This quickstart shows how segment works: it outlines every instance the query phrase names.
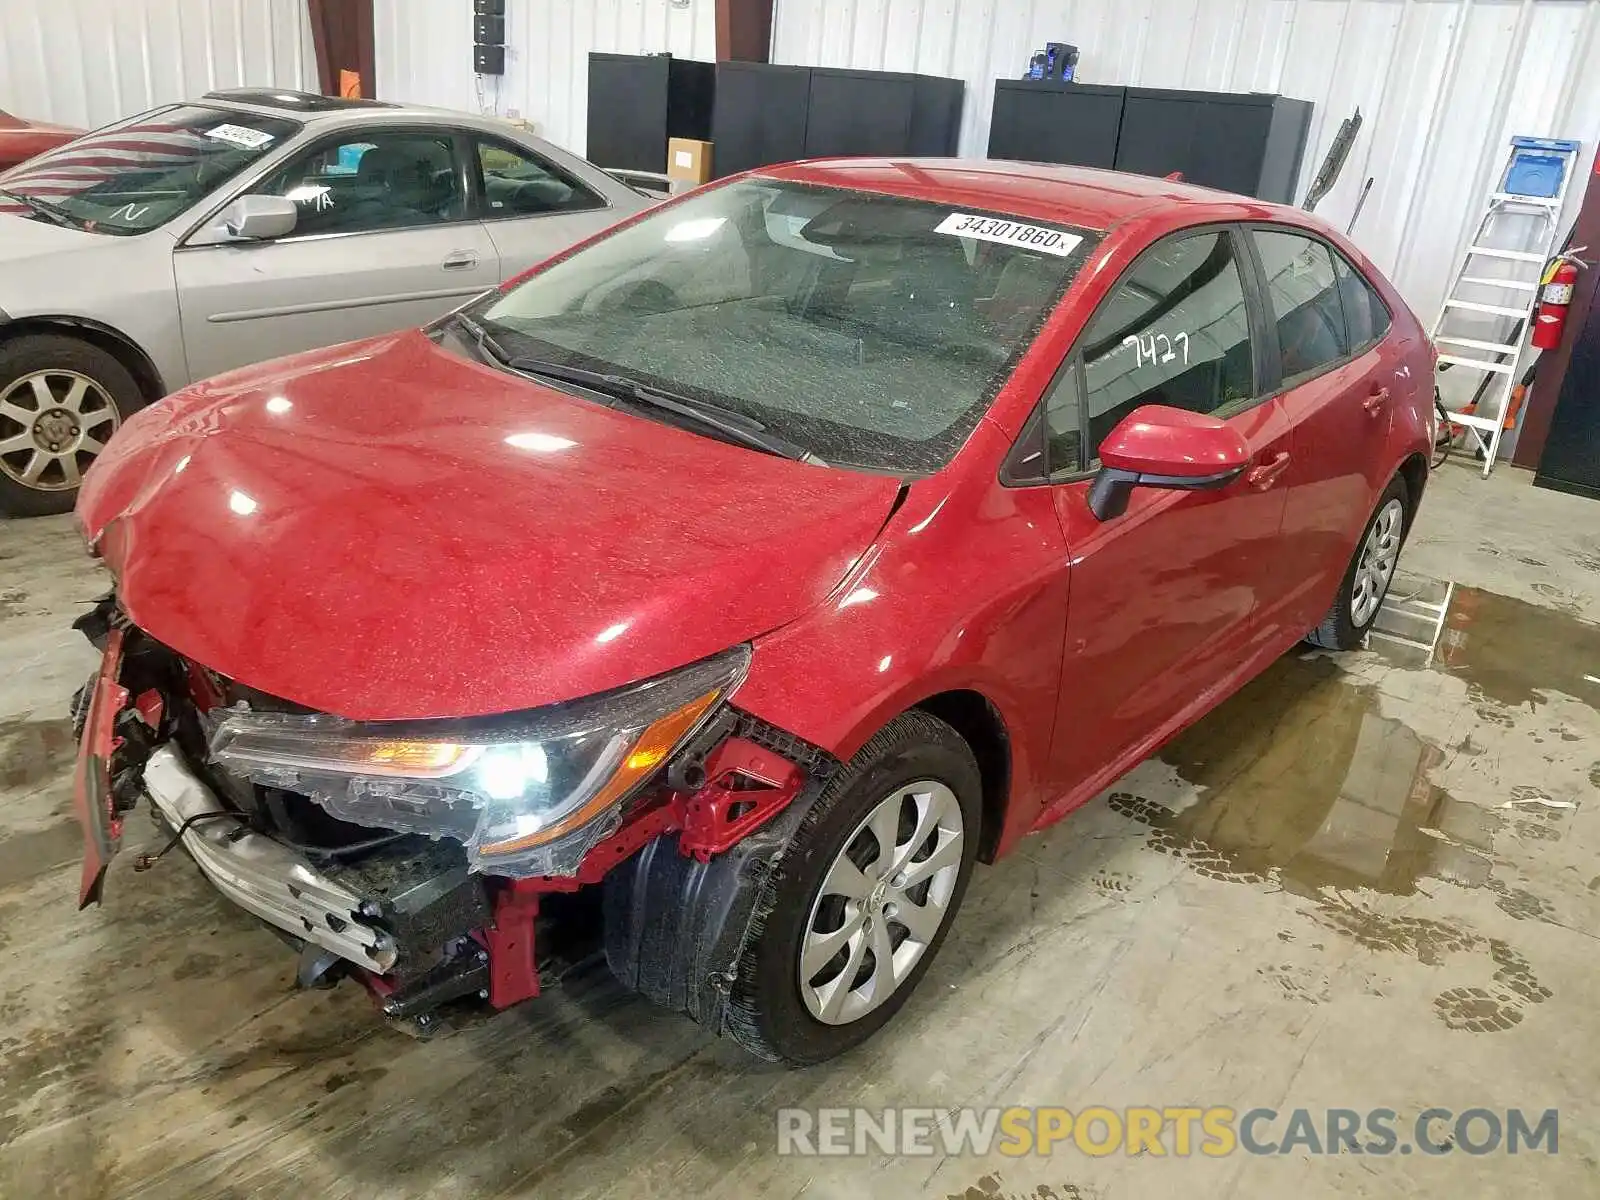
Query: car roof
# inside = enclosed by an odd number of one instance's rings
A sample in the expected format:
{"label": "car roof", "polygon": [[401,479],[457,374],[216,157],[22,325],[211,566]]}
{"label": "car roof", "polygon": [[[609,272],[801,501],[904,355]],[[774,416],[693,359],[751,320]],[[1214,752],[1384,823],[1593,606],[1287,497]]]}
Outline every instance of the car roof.
{"label": "car roof", "polygon": [[1084,167],[998,160],[912,159],[842,159],[812,160],[759,169],[753,173],[763,177],[891,194],[941,203],[956,203],[1104,232],[1133,217],[1165,209],[1187,209],[1200,219],[1242,219],[1249,216],[1280,217],[1280,206],[1174,180]]}
{"label": "car roof", "polygon": [[394,119],[447,123],[503,132],[508,124],[503,120],[456,110],[375,100],[333,97],[284,89],[239,88],[208,92],[194,103],[222,108],[231,108],[280,117],[292,117],[310,128],[328,129],[342,125]]}

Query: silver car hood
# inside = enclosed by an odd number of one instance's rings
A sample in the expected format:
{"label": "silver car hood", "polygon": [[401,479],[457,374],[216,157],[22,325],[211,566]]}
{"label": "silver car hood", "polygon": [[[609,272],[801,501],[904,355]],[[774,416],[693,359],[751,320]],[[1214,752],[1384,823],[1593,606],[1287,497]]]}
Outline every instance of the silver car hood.
{"label": "silver car hood", "polygon": [[74,251],[91,245],[115,240],[113,235],[97,234],[58,225],[48,220],[9,215],[0,215],[0,264],[13,263],[43,255]]}

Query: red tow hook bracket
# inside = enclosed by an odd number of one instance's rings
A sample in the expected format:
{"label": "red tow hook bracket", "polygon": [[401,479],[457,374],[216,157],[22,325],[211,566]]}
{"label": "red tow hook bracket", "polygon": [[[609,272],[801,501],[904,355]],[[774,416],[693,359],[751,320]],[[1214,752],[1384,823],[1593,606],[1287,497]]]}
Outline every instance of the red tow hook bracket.
{"label": "red tow hook bracket", "polygon": [[744,738],[731,737],[716,748],[705,764],[707,782],[696,792],[680,798],[683,816],[679,850],[704,862],[727,850],[782,811],[799,794],[807,775],[791,761]]}
{"label": "red tow hook bracket", "polygon": [[489,1003],[496,1010],[539,996],[540,988],[536,959],[536,922],[539,911],[539,892],[517,885],[526,881],[518,880],[500,890],[495,896],[494,924],[481,932],[489,954]]}

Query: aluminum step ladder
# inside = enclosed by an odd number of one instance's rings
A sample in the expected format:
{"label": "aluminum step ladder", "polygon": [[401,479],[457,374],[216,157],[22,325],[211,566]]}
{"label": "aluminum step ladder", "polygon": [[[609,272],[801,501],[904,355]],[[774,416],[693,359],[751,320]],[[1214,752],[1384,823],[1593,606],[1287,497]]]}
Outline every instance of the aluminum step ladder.
{"label": "aluminum step ladder", "polygon": [[[1451,425],[1464,428],[1484,457],[1483,477],[1487,478],[1494,466],[1506,413],[1518,376],[1518,367],[1538,299],[1541,276],[1557,242],[1559,220],[1581,148],[1578,141],[1514,135],[1503,169],[1430,332],[1441,368],[1470,370],[1495,377],[1474,412],[1447,410]],[[1496,328],[1494,332],[1456,331],[1465,321],[1482,325],[1487,318]]]}

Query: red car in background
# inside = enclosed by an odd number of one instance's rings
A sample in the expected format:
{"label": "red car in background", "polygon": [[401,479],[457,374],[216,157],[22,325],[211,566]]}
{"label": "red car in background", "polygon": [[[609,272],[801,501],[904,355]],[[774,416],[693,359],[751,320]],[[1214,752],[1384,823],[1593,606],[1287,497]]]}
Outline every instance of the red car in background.
{"label": "red car in background", "polygon": [[0,110],[0,173],[32,157],[65,144],[82,135],[84,131],[70,127],[24,120]]}
{"label": "red car in background", "polygon": [[902,1005],[944,938],[973,868],[1068,814],[1303,639],[1334,650],[1357,646],[1374,620],[1424,488],[1432,429],[1432,351],[1413,313],[1352,244],[1304,212],[1161,180],[1069,168],[993,162],[850,160],[774,167],[693,192],[596,237],[430,327],[251,367],[187,389],[130,418],[84,481],[77,514],[117,588],[78,623],[104,653],[102,671],[79,696],[78,804],[87,846],[81,901],[97,899],[127,811],[144,800],[222,892],[298,941],[302,982],[354,974],[393,1018],[428,1021],[444,1000],[481,995],[498,1008],[538,994],[542,904],[589,885],[603,889],[606,957],[622,982],[770,1058],[814,1063],[862,1041]]}

